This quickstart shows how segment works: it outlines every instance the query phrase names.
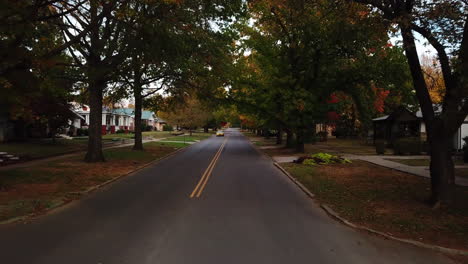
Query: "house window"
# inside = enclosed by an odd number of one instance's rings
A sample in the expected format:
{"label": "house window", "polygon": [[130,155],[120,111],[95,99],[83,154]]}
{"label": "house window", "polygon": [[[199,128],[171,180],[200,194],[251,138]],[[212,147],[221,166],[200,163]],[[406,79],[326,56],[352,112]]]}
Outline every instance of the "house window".
{"label": "house window", "polygon": [[106,115],[106,125],[110,125],[111,123],[111,116],[110,115]]}
{"label": "house window", "polygon": [[115,116],[115,125],[118,126],[119,126],[119,116]]}

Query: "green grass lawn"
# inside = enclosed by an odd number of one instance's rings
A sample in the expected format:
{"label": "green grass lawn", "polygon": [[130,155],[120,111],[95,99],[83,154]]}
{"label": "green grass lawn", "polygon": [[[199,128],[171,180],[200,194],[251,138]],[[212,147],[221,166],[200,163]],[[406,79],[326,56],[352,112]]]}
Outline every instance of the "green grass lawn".
{"label": "green grass lawn", "polygon": [[40,214],[50,208],[78,198],[81,192],[109,180],[120,177],[150,162],[161,158],[176,150],[186,146],[182,143],[168,143],[153,142],[144,144],[145,151],[134,151],[129,147],[104,150],[106,162],[102,163],[85,163],[82,156],[70,157],[34,165],[24,168],[2,170],[0,180],[0,222],[17,217],[33,214]]}
{"label": "green grass lawn", "polygon": [[126,133],[121,133],[117,134],[111,134],[103,135],[102,138],[105,139],[134,139],[134,134],[132,133],[124,134]]}
{"label": "green grass lawn", "polygon": [[273,138],[273,137],[269,139],[265,139],[260,141],[256,141],[253,143],[257,146],[271,146],[276,145],[276,138]]}
{"label": "green grass lawn", "polygon": [[365,140],[359,139],[351,139],[331,138],[324,142],[318,142],[314,144],[306,144],[306,151],[311,153],[320,152],[327,152],[337,154],[344,153],[360,155],[376,155],[376,151],[374,146],[366,144]]}
{"label": "green grass lawn", "polygon": [[[30,140],[23,142],[0,143],[0,152],[6,152],[20,157],[22,161],[49,157],[72,152],[86,150],[87,147],[88,137],[77,137],[71,140],[65,139],[56,139],[55,143],[50,139]],[[103,135],[103,145],[105,146],[122,143],[122,140],[130,140],[134,138],[134,134],[128,133],[130,134],[113,134]],[[168,132],[151,131],[153,132],[143,132],[143,138],[164,138],[169,137],[173,140],[178,141],[183,141],[183,137],[182,139],[175,137]],[[196,140],[201,140],[206,138],[211,134],[198,133],[194,133],[194,137],[186,137],[187,142],[192,142]]]}
{"label": "green grass lawn", "polygon": [[163,146],[168,147],[181,148],[190,145],[189,143],[179,142],[152,142],[147,144],[151,144],[155,146]]}
{"label": "green grass lawn", "polygon": [[[88,141],[88,137],[79,137],[71,140],[67,139],[56,139],[55,143],[50,139],[46,139],[30,140],[23,142],[18,142],[0,143],[0,152],[6,152],[14,155],[19,156],[21,161],[26,161],[34,159],[44,158],[72,152],[81,151],[86,150]],[[103,137],[103,146],[107,146],[119,143],[114,140],[110,137]]]}
{"label": "green grass lawn", "polygon": [[[364,140],[360,139],[345,139],[329,138],[326,142],[306,143],[305,148],[306,153],[311,154],[322,152],[325,152],[335,154],[345,154],[368,155],[376,155],[376,151],[374,146],[367,144]],[[262,146],[275,145],[276,141],[275,137],[271,137],[269,140],[264,137],[260,137],[253,133],[249,132],[243,132],[244,135],[250,138],[250,140],[258,146]],[[287,152],[288,155],[303,155],[300,153],[296,153],[293,148],[290,150],[285,150],[282,152]],[[286,139],[283,136],[283,142],[285,143]],[[276,150],[275,154],[281,155],[281,153],[276,153]]]}
{"label": "green grass lawn", "polygon": [[208,133],[193,133],[192,136],[187,135],[183,136],[168,137],[166,140],[169,141],[177,141],[194,142],[206,139],[212,136],[212,134]]}
{"label": "green grass lawn", "polygon": [[457,202],[450,208],[433,209],[424,203],[430,193],[430,180],[425,178],[402,173],[360,161],[356,161],[351,164],[339,165],[310,166],[290,163],[282,165],[287,170],[313,193],[320,202],[330,206],[343,217],[355,223],[362,225],[397,236],[450,247],[468,249],[468,204],[465,199],[468,195],[468,187],[457,186],[455,196]]}
{"label": "green grass lawn", "polygon": [[168,131],[146,131],[148,132],[143,132],[143,137],[162,138],[169,137],[173,136],[170,134],[174,132]]}
{"label": "green grass lawn", "polygon": [[[147,138],[158,138],[171,137],[174,135],[170,134],[174,132],[164,131],[146,131],[141,133],[144,139]],[[109,140],[116,139],[134,139],[135,136],[134,133],[118,133],[120,134],[114,133],[116,134],[111,134],[103,135],[102,138],[105,139]],[[84,137],[80,139],[87,139],[87,137]]]}
{"label": "green grass lawn", "polygon": [[87,145],[87,140],[75,140],[57,139],[54,144],[51,139],[44,139],[42,140],[32,140],[25,142],[1,143],[0,146],[0,152],[7,152],[14,155],[19,156],[23,159],[27,160],[32,159],[42,158],[50,156],[58,155],[63,153],[76,151],[85,149]]}

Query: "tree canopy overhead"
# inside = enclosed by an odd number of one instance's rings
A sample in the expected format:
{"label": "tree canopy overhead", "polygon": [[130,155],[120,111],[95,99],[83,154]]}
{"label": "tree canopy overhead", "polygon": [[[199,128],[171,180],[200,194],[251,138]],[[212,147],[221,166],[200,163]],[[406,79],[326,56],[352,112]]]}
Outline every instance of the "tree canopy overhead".
{"label": "tree canopy overhead", "polygon": [[363,120],[369,121],[375,111],[371,106],[378,96],[380,90],[391,90],[395,95],[408,88],[407,81],[401,73],[406,71],[405,64],[401,62],[401,49],[387,45],[389,40],[385,23],[371,14],[369,9],[361,5],[326,1],[250,1],[249,9],[252,18],[243,28],[244,37],[242,42],[251,54],[245,58],[242,54],[238,60],[239,67],[246,67],[245,71],[238,81],[232,92],[233,98],[252,111],[257,118],[264,119],[266,124],[274,124],[296,134],[298,141],[298,150],[302,151],[306,134],[314,133],[315,125],[324,121],[330,108],[326,101],[330,96],[339,91],[348,94],[358,108]]}

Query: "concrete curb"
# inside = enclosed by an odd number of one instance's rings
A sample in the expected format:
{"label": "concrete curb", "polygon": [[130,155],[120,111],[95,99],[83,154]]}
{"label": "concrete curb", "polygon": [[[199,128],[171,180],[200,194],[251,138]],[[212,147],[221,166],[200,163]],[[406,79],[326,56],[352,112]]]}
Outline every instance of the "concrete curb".
{"label": "concrete curb", "polygon": [[409,244],[420,247],[437,251],[448,254],[468,256],[468,251],[449,248],[439,246],[420,242],[408,239],[399,238],[382,232],[359,225],[354,224],[350,222],[342,217],[332,209],[326,205],[320,204],[321,208],[331,216],[336,219],[348,226],[357,229],[363,230],[373,234],[377,235],[393,240]]}
{"label": "concrete curb", "polygon": [[[439,246],[420,242],[408,239],[399,238],[376,230],[365,227],[366,226],[357,225],[340,216],[340,215],[328,206],[324,204],[319,204],[322,209],[329,215],[346,225],[352,228],[362,230],[368,232],[372,234],[381,236],[385,238],[409,244],[423,248],[434,250],[443,253],[455,255],[459,255],[468,256],[468,251],[449,248]],[[276,162],[274,162],[274,165],[297,185],[300,189],[306,193],[309,197],[314,198],[314,194],[313,194],[301,183],[291,175],[280,165]]]}
{"label": "concrete curb", "polygon": [[[134,170],[125,174],[118,176],[105,182],[95,186],[93,186],[84,191],[80,192],[71,192],[67,195],[75,195],[77,196],[86,195],[98,190],[105,186],[138,172],[152,165],[154,165],[167,159],[187,149],[196,144],[192,144],[182,148],[176,150],[176,151],[169,153],[169,154],[158,159],[142,165]],[[69,200],[65,200],[49,208],[40,214],[30,214],[16,217],[5,220],[0,222],[0,225],[15,224],[13,223],[23,222],[52,213],[53,211],[62,207],[74,201],[74,198]]]}
{"label": "concrete curb", "polygon": [[287,176],[292,181],[307,195],[311,198],[314,198],[315,196],[314,194],[309,191],[306,187],[291,175],[281,166],[276,162],[272,163]]}
{"label": "concrete curb", "polygon": [[268,158],[273,162],[274,166],[275,166],[292,181],[307,195],[311,198],[314,198],[315,196],[314,194],[309,191],[306,187],[291,175],[277,162],[274,159],[274,158],[268,155],[261,151],[259,147],[252,143],[253,142],[249,140],[249,141],[256,151],[260,154],[267,157]]}

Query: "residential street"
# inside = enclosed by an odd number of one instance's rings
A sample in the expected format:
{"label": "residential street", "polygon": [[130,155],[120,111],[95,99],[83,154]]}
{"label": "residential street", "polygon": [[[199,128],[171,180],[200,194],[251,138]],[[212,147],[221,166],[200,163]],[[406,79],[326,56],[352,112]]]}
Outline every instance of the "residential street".
{"label": "residential street", "polygon": [[47,264],[95,264],[132,263],[136,264],[157,263],[167,264],[180,263],[226,264],[255,263],[321,263],[453,263],[447,257],[435,252],[384,239],[348,228],[328,216],[308,197],[273,165],[272,161],[255,150],[246,138],[237,129],[228,129],[224,137],[214,137],[193,145],[172,157],[116,182],[82,200],[28,223],[0,226],[0,259],[1,263],[22,264],[42,263]]}

